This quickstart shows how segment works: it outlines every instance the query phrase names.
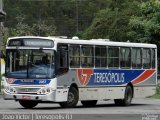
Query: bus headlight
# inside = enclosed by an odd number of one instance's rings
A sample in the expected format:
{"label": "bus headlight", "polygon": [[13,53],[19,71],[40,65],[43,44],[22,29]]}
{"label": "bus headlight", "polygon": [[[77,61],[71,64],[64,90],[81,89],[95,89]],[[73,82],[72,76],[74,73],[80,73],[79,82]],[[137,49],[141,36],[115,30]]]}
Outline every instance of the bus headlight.
{"label": "bus headlight", "polygon": [[53,88],[47,87],[41,89],[36,93],[39,94],[47,94],[52,92],[53,90]]}
{"label": "bus headlight", "polygon": [[16,93],[16,89],[13,87],[9,86],[5,86],[4,89],[6,92],[14,94],[12,93]]}
{"label": "bus headlight", "polygon": [[6,80],[8,84],[11,84],[15,82],[15,79],[13,78],[7,78]]}

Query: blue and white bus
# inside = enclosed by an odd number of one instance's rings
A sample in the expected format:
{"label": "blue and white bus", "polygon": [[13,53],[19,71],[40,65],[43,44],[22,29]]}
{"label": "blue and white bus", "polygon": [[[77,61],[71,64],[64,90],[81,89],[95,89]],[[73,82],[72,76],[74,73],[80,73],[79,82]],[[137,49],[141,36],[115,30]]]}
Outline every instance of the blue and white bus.
{"label": "blue and white bus", "polygon": [[45,37],[25,36],[17,37],[9,38],[6,47],[6,65],[4,87],[4,99],[9,100],[17,100],[24,108],[33,108],[39,103],[44,102],[59,103],[61,107],[73,107],[77,105],[78,101],[81,101],[82,105],[87,106],[95,106],[98,100],[103,100],[114,99],[115,105],[120,105],[127,106],[131,104],[132,98],[142,98],[153,95],[156,91],[157,79],[157,46],[152,44],[121,42],[111,42],[113,41],[95,39],[89,40],[66,39],[54,37]]}

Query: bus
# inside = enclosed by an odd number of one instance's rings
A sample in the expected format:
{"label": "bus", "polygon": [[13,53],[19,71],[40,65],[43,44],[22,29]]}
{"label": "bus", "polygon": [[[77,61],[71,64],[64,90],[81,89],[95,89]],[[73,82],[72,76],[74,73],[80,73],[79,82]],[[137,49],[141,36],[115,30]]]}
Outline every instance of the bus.
{"label": "bus", "polygon": [[62,108],[75,107],[79,100],[83,106],[88,107],[95,106],[98,101],[113,99],[116,105],[125,106],[130,106],[133,98],[144,98],[155,94],[157,82],[157,46],[153,44],[122,42],[117,42],[101,39],[96,39],[86,40],[51,37],[22,36],[18,37],[13,37],[8,39],[6,46],[6,65],[3,96],[5,100],[13,100],[17,101],[25,108],[33,108],[39,103],[47,102],[52,103],[58,103]]}

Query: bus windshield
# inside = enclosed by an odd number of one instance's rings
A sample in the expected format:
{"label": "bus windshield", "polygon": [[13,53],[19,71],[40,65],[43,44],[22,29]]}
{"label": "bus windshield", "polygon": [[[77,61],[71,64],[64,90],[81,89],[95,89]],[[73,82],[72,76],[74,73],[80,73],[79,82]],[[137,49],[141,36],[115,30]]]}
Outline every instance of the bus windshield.
{"label": "bus windshield", "polygon": [[30,49],[31,50],[23,49],[17,49],[13,50],[13,49],[11,50],[7,50],[6,63],[6,77],[11,78],[16,78],[20,79],[24,78],[29,79],[33,78],[33,79],[37,78],[44,79],[49,78],[53,78],[55,74],[55,67],[54,63],[55,59],[54,55],[54,51],[52,50]]}

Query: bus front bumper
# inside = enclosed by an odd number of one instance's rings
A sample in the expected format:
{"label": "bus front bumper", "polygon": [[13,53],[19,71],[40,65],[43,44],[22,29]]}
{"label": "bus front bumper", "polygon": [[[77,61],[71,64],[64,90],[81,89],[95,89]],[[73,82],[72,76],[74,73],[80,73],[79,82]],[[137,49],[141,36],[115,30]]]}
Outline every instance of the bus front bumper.
{"label": "bus front bumper", "polygon": [[[57,92],[55,91],[44,95],[32,94],[11,94],[4,91],[3,94],[3,98],[6,100],[30,100],[41,101],[56,102],[62,102],[67,101],[67,97],[68,91],[67,94],[63,95],[64,96],[57,94]],[[64,93],[63,90],[60,92]]]}

